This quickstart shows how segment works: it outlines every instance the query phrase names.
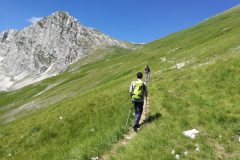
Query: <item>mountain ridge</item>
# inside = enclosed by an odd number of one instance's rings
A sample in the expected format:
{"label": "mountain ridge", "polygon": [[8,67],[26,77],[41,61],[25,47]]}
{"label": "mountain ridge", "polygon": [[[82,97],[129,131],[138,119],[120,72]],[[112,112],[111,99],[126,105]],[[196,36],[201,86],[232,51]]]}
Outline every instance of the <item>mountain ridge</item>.
{"label": "mountain ridge", "polygon": [[64,71],[69,65],[87,55],[94,50],[100,47],[109,46],[115,46],[127,48],[128,43],[114,39],[107,35],[100,32],[95,29],[90,28],[83,25],[75,18],[71,16],[68,12],[58,11],[51,15],[43,18],[28,27],[26,27],[22,30],[18,31],[13,29],[5,31],[0,34],[0,91],[5,91],[18,89],[22,87],[39,81],[49,77],[54,76]]}

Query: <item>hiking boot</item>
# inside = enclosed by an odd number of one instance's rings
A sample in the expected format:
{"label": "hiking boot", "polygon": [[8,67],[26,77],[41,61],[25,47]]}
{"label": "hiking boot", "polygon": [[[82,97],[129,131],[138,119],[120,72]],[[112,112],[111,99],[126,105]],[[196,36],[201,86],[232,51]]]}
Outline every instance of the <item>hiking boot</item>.
{"label": "hiking boot", "polygon": [[140,128],[140,124],[139,124],[133,127],[137,128]]}
{"label": "hiking boot", "polygon": [[133,130],[136,132],[138,132],[138,128],[137,127],[133,127]]}

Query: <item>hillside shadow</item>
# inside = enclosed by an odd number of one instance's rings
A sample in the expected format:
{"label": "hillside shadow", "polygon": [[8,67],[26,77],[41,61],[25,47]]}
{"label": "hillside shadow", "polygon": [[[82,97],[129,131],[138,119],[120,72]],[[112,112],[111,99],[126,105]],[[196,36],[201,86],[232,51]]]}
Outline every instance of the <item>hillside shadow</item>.
{"label": "hillside shadow", "polygon": [[153,122],[153,121],[158,120],[161,116],[162,118],[162,114],[160,113],[156,113],[154,114],[149,116],[140,124],[142,125]]}

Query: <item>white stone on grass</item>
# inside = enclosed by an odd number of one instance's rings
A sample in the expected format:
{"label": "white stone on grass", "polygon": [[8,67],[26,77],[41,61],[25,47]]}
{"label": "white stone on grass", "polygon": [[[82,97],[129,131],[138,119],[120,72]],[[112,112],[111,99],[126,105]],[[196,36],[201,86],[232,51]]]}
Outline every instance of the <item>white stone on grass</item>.
{"label": "white stone on grass", "polygon": [[222,31],[226,31],[230,29],[230,27],[226,27],[228,28],[223,28]]}
{"label": "white stone on grass", "polygon": [[200,152],[200,148],[199,147],[195,149],[196,151]]}
{"label": "white stone on grass", "polygon": [[180,49],[182,47],[176,47],[178,48],[174,48],[168,51],[168,53],[174,52]]}
{"label": "white stone on grass", "polygon": [[175,157],[177,160],[180,159],[180,155],[178,154],[176,154]]}
{"label": "white stone on grass", "polygon": [[196,135],[200,132],[198,130],[194,129],[190,130],[188,130],[183,132],[183,135],[192,139],[195,139]]}
{"label": "white stone on grass", "polygon": [[195,150],[199,152],[200,152],[200,147],[197,143],[195,146],[196,147]]}
{"label": "white stone on grass", "polygon": [[59,119],[62,120],[63,118],[64,117],[60,116]]}
{"label": "white stone on grass", "polygon": [[186,64],[186,62],[184,62],[176,64],[176,68],[178,69],[182,69]]}
{"label": "white stone on grass", "polygon": [[188,151],[187,150],[183,152],[186,157],[188,155]]}
{"label": "white stone on grass", "polygon": [[163,62],[167,61],[166,60],[166,58],[164,57],[160,58],[159,59]]}
{"label": "white stone on grass", "polygon": [[171,153],[173,156],[175,154],[175,150],[172,150]]}
{"label": "white stone on grass", "polygon": [[99,159],[98,156],[96,157],[92,157],[91,160],[98,160]]}
{"label": "white stone on grass", "polygon": [[124,142],[121,143],[124,145],[126,145],[128,143],[124,141]]}

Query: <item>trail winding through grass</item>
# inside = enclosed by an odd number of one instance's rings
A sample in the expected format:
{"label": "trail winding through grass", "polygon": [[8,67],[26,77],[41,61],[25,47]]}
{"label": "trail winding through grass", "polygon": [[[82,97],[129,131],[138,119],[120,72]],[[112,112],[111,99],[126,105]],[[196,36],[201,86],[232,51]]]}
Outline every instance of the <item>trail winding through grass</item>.
{"label": "trail winding through grass", "polygon": [[[117,153],[117,149],[120,147],[122,147],[128,144],[137,134],[133,129],[131,126],[128,132],[128,133],[123,136],[123,139],[120,139],[117,143],[113,144],[110,150],[108,150],[100,156],[99,160],[108,160],[116,156]],[[142,130],[143,128],[145,123],[144,123],[146,119],[149,112],[149,100],[148,98],[144,100],[144,104],[143,111],[140,122],[141,128]]]}

